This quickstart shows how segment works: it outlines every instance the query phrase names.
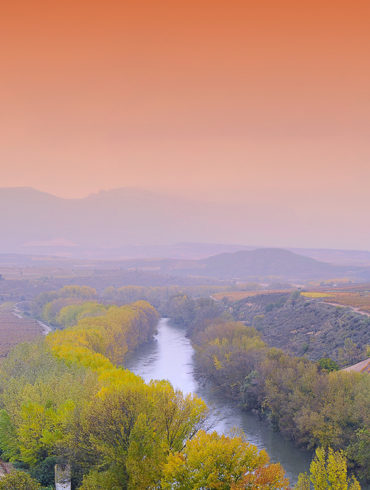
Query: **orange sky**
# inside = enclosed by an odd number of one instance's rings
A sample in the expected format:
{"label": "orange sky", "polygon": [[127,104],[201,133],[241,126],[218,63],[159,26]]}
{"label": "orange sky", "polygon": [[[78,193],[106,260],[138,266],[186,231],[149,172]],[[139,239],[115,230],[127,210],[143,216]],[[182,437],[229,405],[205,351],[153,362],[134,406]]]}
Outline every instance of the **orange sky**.
{"label": "orange sky", "polygon": [[325,205],[334,212],[360,213],[370,206],[368,189],[370,181],[370,2],[355,0],[169,0],[2,0],[0,16],[0,186],[30,186],[66,197],[81,196],[102,189],[125,186],[147,187],[189,195],[238,199],[258,197],[259,202],[299,201],[305,196],[301,212],[308,212],[310,205],[316,213]]}

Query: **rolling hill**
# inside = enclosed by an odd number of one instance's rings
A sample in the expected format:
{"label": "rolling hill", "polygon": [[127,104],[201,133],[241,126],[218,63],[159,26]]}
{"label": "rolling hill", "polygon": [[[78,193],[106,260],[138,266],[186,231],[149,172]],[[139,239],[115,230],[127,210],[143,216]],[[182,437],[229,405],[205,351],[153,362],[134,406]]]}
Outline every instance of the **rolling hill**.
{"label": "rolling hill", "polygon": [[353,267],[339,266],[323,262],[279,248],[261,248],[253,250],[243,250],[232,253],[224,253],[215,255],[208,258],[193,262],[188,264],[183,262],[182,268],[177,266],[177,272],[216,278],[221,279],[247,280],[254,279],[274,278],[294,281],[301,280],[309,280],[340,277],[346,276],[353,277],[362,273],[364,269]]}
{"label": "rolling hill", "polygon": [[258,277],[263,276],[275,276],[280,277],[303,278],[335,277],[339,274],[343,274],[348,268],[332,265],[282,249],[268,248],[263,248],[250,251],[240,251],[233,253],[225,253],[210,257],[202,261],[205,267],[204,272],[208,275],[213,275],[222,276],[226,278],[244,278],[254,276]]}

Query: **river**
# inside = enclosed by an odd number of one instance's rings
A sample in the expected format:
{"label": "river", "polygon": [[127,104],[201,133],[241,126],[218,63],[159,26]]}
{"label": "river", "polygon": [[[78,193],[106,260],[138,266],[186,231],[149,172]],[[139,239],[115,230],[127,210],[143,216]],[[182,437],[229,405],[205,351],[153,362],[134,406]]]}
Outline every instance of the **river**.
{"label": "river", "polygon": [[257,415],[243,411],[233,403],[227,401],[212,390],[210,386],[203,386],[197,382],[194,376],[193,349],[189,340],[185,335],[184,329],[170,324],[168,319],[162,318],[158,326],[158,332],[153,341],[138,349],[125,366],[148,382],[153,379],[168,379],[172,385],[186,393],[196,393],[206,402],[210,409],[210,418],[214,429],[221,433],[227,433],[235,427],[243,430],[249,442],[261,449],[266,449],[272,462],[281,462],[292,484],[296,482],[298,474],[308,470],[312,454],[298,449],[293,444],[271,428],[267,422],[260,419]]}

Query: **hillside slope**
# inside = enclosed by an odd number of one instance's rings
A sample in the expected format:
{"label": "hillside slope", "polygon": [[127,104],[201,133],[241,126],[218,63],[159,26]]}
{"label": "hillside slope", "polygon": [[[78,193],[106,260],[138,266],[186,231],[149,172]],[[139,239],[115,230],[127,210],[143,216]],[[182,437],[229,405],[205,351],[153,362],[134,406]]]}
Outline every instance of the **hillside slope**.
{"label": "hillside slope", "polygon": [[[293,355],[300,356],[305,355],[312,360],[317,360],[323,357],[330,357],[343,365],[353,364],[364,359],[366,355],[365,348],[370,342],[370,318],[347,309],[326,304],[316,300],[308,300],[296,293],[274,293],[272,294],[262,294],[244,299],[227,306],[235,318],[254,326],[260,331],[265,341],[271,346],[281,348]],[[347,340],[347,352],[340,352],[346,346]],[[355,345],[350,347],[348,340],[352,341]]]}

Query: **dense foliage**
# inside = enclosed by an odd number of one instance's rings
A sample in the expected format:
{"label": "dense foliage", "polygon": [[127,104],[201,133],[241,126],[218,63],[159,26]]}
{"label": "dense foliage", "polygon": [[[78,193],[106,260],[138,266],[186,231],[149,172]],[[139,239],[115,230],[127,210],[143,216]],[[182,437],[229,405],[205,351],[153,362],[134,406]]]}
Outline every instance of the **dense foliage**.
{"label": "dense foliage", "polygon": [[317,448],[315,456],[310,466],[310,473],[309,475],[305,473],[300,475],[297,485],[295,487],[296,490],[330,490],[359,490],[360,486],[355,477],[349,478],[347,475],[347,466],[346,459],[342,451],[334,452],[330,447],[327,452],[324,448]]}
{"label": "dense foliage", "polygon": [[[141,301],[122,307],[112,306],[105,309],[103,315],[83,318],[76,325],[50,334],[45,341],[19,345],[0,366],[0,450],[3,458],[22,466],[44,485],[52,483],[54,463],[67,462],[72,464],[73,487],[87,490],[140,489],[168,487],[180,471],[177,462],[184,460],[188,469],[197,464],[191,456],[200,444],[204,457],[208,457],[208,466],[199,473],[199,482],[209,478],[210,488],[228,488],[217,483],[221,464],[230,468],[226,482],[239,482],[248,475],[251,479],[264,474],[265,488],[287,488],[281,465],[270,465],[266,454],[238,438],[227,438],[216,434],[208,435],[200,430],[205,425],[207,406],[195,395],[184,395],[165,381],[156,381],[146,385],[140,377],[114,364],[124,360],[126,354],[154,334],[159,314],[148,303]],[[214,458],[216,448],[223,450],[219,458]],[[195,435],[194,444],[190,442]]]}
{"label": "dense foliage", "polygon": [[151,304],[164,316],[170,316],[168,312],[171,302],[174,297],[188,295],[194,298],[208,296],[221,289],[225,290],[225,286],[189,286],[185,287],[177,286],[148,287],[140,286],[124,286],[118,288],[110,287],[106,288],[102,293],[101,297],[104,303],[111,303],[119,305],[129,304],[135,301],[142,300],[148,301]]}
{"label": "dense foliage", "polygon": [[117,288],[107,287],[99,294],[96,289],[85,286],[68,285],[56,290],[42,293],[36,296],[32,302],[29,314],[51,325],[61,328],[75,325],[82,318],[102,315],[110,305],[122,306],[138,301],[147,301],[152,305],[164,316],[171,316],[173,302],[179,297],[192,297],[207,296],[226,287],[216,286],[190,286],[186,287],[176,286],[159,286],[155,287],[143,286],[125,286]]}
{"label": "dense foliage", "polygon": [[[91,305],[95,304],[98,296],[96,289],[86,286],[81,286],[67,285],[58,290],[42,293],[35,298],[32,303],[31,314],[36,317],[52,325],[65,326],[69,326],[74,325],[76,321],[84,316],[93,316],[91,313]],[[85,315],[77,308],[84,308]],[[65,310],[71,305],[72,310]],[[96,314],[102,314],[101,310]]]}
{"label": "dense foliage", "polygon": [[31,478],[29,474],[23,471],[12,471],[12,472],[0,478],[0,490],[39,490],[42,488],[38,482]]}
{"label": "dense foliage", "polygon": [[223,392],[242,403],[246,409],[256,409],[268,417],[276,428],[299,445],[309,448],[320,446],[344,449],[351,465],[363,479],[369,479],[370,457],[369,453],[370,399],[370,377],[366,374],[338,371],[329,372],[307,359],[292,357],[277,349],[267,347],[256,330],[239,322],[221,321],[213,320],[209,325],[194,331],[192,337],[196,350],[196,358],[200,373],[213,381]]}
{"label": "dense foliage", "polygon": [[258,452],[256,447],[247,443],[240,435],[232,438],[224,435],[219,435],[215,432],[208,434],[203,431],[199,431],[195,438],[187,442],[183,452],[169,455],[163,471],[162,488],[186,490],[191,489],[247,489],[251,488],[287,489],[289,482],[284,477],[284,472],[279,464],[269,464],[268,456],[265,451]]}
{"label": "dense foliage", "polygon": [[[247,410],[253,409],[269,419],[274,426],[298,445],[311,449],[319,446],[332,447],[336,450],[344,449],[349,461],[349,466],[365,481],[370,479],[370,434],[369,430],[370,378],[367,374],[338,371],[337,363],[325,357],[316,364],[304,357],[293,357],[276,348],[270,348],[262,341],[260,332],[253,328],[232,320],[232,311],[227,314],[220,304],[209,298],[195,300],[186,296],[179,296],[172,299],[172,313],[174,321],[185,326],[196,350],[197,373],[214,383],[223,393],[237,401]],[[278,294],[271,310],[280,308],[288,300]],[[300,302],[299,293],[288,298],[289,303]],[[349,340],[346,345],[349,351],[351,347]]]}

